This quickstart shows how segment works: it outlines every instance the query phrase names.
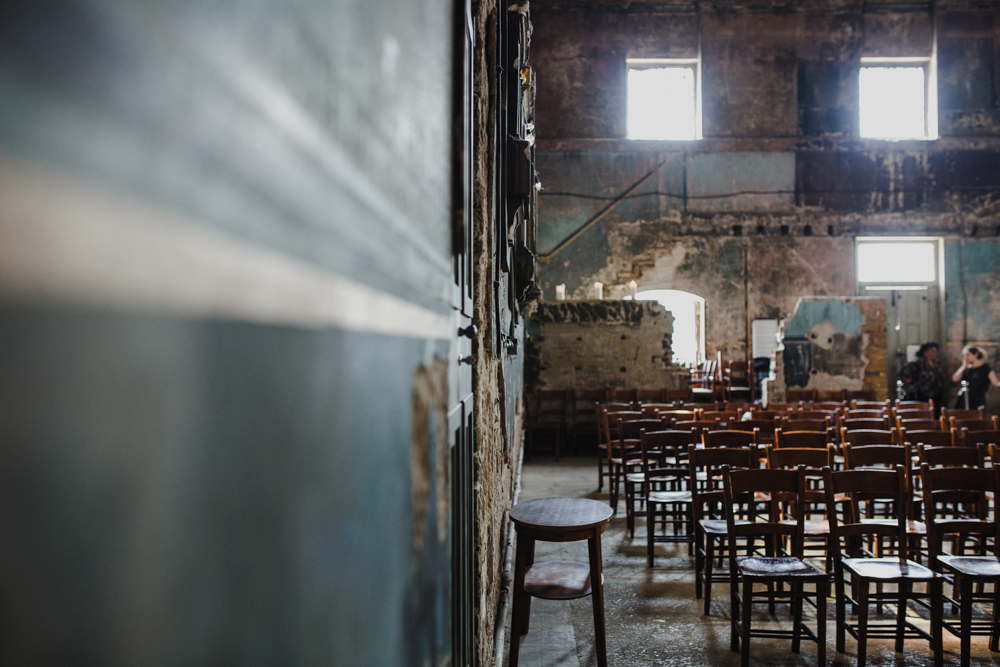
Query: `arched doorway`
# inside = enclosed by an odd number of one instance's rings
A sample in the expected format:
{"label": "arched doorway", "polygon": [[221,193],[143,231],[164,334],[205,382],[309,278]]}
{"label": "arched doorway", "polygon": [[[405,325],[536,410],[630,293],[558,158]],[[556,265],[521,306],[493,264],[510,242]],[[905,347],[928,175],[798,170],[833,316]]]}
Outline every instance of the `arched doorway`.
{"label": "arched doorway", "polygon": [[695,365],[704,360],[705,340],[704,314],[705,310],[705,299],[694,294],[682,291],[661,289],[638,292],[635,296],[635,300],[655,300],[662,304],[665,309],[671,311],[674,317],[672,342],[673,362],[677,363]]}

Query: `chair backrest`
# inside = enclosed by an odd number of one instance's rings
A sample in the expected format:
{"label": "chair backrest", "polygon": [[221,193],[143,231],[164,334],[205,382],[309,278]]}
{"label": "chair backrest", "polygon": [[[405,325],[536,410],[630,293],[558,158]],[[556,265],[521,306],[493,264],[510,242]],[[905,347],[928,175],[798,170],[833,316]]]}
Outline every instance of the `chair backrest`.
{"label": "chair backrest", "polygon": [[888,429],[869,429],[849,430],[845,428],[841,432],[841,442],[845,444],[849,443],[858,446],[882,444],[894,444],[898,442],[893,431]]}
{"label": "chair backrest", "polygon": [[817,400],[810,403],[809,409],[814,411],[818,410],[823,411],[841,412],[846,405],[846,402],[842,401],[831,401],[825,402],[821,400]]}
{"label": "chair backrest", "polygon": [[803,466],[808,470],[821,471],[825,466],[834,466],[834,448],[831,444],[821,448],[776,448],[772,446],[767,446],[766,450],[767,468],[783,468],[788,469]]}
{"label": "chair backrest", "polygon": [[[929,553],[932,565],[936,565],[937,557],[942,553],[943,539],[946,534],[961,535],[980,535],[985,538],[992,537],[994,542],[994,555],[1000,557],[1000,533],[995,510],[990,513],[988,495],[995,494],[998,487],[997,478],[1000,474],[1000,466],[995,466],[991,469],[979,468],[945,467],[935,468],[925,463],[921,465],[924,499],[924,517],[927,527]],[[955,506],[964,506],[971,511],[967,514],[955,516]],[[945,510],[939,510],[940,505],[946,505]]]}
{"label": "chair backrest", "polygon": [[948,446],[938,447],[921,444],[915,446],[920,464],[926,463],[932,467],[984,467],[985,447],[956,447]]}
{"label": "chair backrest", "polygon": [[784,416],[788,416],[789,411],[802,409],[802,405],[801,402],[786,402],[782,403],[776,402],[768,402],[766,409],[779,412]]}
{"label": "chair backrest", "polygon": [[644,429],[651,432],[658,431],[667,430],[661,419],[628,419],[617,417],[619,443],[623,445],[626,440],[634,440],[638,441],[640,438],[640,430]]}
{"label": "chair backrest", "polygon": [[737,421],[741,418],[741,413],[737,411],[702,411],[699,416],[698,419],[705,421]]}
{"label": "chair backrest", "polygon": [[826,432],[810,431],[785,431],[779,428],[776,434],[776,443],[778,448],[801,448],[824,449],[829,445],[829,440]]}
{"label": "chair backrest", "polygon": [[862,419],[883,420],[886,415],[885,411],[881,409],[865,410],[858,410],[847,408],[843,411],[844,419]]}
{"label": "chair backrest", "polygon": [[795,419],[814,420],[829,420],[831,424],[835,423],[837,415],[837,411],[815,410],[799,410],[792,415]]}
{"label": "chair backrest", "polygon": [[942,448],[953,447],[957,444],[952,431],[929,430],[917,430],[911,431],[905,428],[900,430],[898,437],[902,444],[910,444],[911,446],[922,445],[938,448]]}
{"label": "chair backrest", "polygon": [[568,405],[568,392],[564,390],[560,391],[541,390],[537,392],[536,410],[534,416],[534,422],[562,423],[566,421],[568,415],[567,411]]}
{"label": "chair backrest", "polygon": [[751,410],[751,418],[759,420],[773,420],[780,417],[783,418],[788,416],[787,411],[767,410]]}
{"label": "chair backrest", "polygon": [[830,421],[828,417],[823,419],[781,419],[779,428],[785,431],[810,431],[826,433],[830,428]]}
{"label": "chair backrest", "polygon": [[604,436],[604,441],[608,443],[616,442],[618,439],[618,432],[617,425],[618,419],[641,419],[642,413],[638,411],[628,410],[609,410],[604,407],[601,411],[601,430]]}
{"label": "chair backrest", "polygon": [[967,428],[962,428],[961,431],[955,431],[956,437],[955,436],[956,443],[966,447],[973,447],[979,445],[1000,444],[1000,431],[992,429],[988,430],[971,430]]}
{"label": "chair backrest", "polygon": [[[907,509],[907,473],[903,464],[887,470],[849,470],[833,472],[829,466],[824,471],[824,489],[830,533],[828,548],[834,562],[837,577],[843,577],[841,565],[844,550],[854,558],[862,555],[862,538],[869,536],[895,537],[895,545],[906,545]],[[859,505],[863,502],[870,502],[883,501],[895,514],[896,522],[876,521],[863,521]],[[906,548],[899,548],[899,559],[906,560]]]}
{"label": "chair backrest", "polygon": [[949,420],[953,419],[958,420],[969,420],[984,419],[985,417],[983,408],[964,410],[966,409],[950,409],[944,408],[940,411],[942,416]]}
{"label": "chair backrest", "polygon": [[[723,505],[731,544],[736,544],[737,539],[760,537],[773,540],[772,545],[775,554],[781,554],[784,536],[791,538],[791,548],[787,553],[800,558],[803,550],[804,523],[805,469],[799,468],[794,470],[774,469],[732,469],[726,465],[722,469],[725,498]],[[784,520],[781,504],[791,505],[791,515],[796,518],[794,522]],[[737,567],[737,548],[729,549],[730,566],[734,572]],[[763,504],[756,501],[757,494],[767,494],[770,500],[766,503],[767,509],[763,515],[760,511]],[[737,522],[737,516],[746,516],[746,521]]]}
{"label": "chair backrest", "polygon": [[672,451],[674,457],[687,456],[688,445],[694,445],[701,441],[697,434],[687,431],[668,430],[648,432],[644,430],[640,439],[644,438],[650,449],[665,452],[668,457]]}
{"label": "chair backrest", "polygon": [[863,410],[876,409],[881,410],[888,409],[890,406],[888,401],[879,401],[859,400],[855,399],[850,401],[850,408],[855,409]]}
{"label": "chair backrest", "polygon": [[896,401],[894,406],[897,410],[902,409],[934,409],[934,404],[933,400],[925,401],[905,401]]}
{"label": "chair backrest", "polygon": [[[723,516],[719,506],[725,501],[721,481],[721,470],[724,465],[732,469],[749,468],[756,465],[756,448],[733,448],[699,449],[694,445],[689,445],[688,452],[689,478],[692,482],[689,487],[692,494],[693,518],[695,523],[708,516]],[[699,477],[703,477],[703,483],[694,483]]]}
{"label": "chair backrest", "polygon": [[890,428],[887,416],[875,419],[842,419],[840,422],[840,428],[850,430],[867,430],[871,429],[878,430],[886,429]]}
{"label": "chair backrest", "polygon": [[893,412],[897,420],[935,420],[934,411],[929,409],[895,409]]}
{"label": "chair backrest", "polygon": [[943,431],[944,429],[941,420],[927,419],[908,419],[910,420],[899,419],[896,424],[897,428],[904,428],[908,431]]}
{"label": "chair backrest", "polygon": [[756,429],[760,431],[760,437],[765,438],[768,442],[773,442],[775,432],[778,427],[778,421],[773,418],[769,419],[757,419],[741,420],[737,422],[733,422],[730,427],[731,429],[750,430]]}
{"label": "chair backrest", "polygon": [[911,459],[910,447],[905,445],[881,444],[859,446],[845,443],[844,448],[845,469],[880,467],[893,467],[897,465],[908,467]]}
{"label": "chair backrest", "polygon": [[639,408],[644,415],[651,416],[655,416],[659,413],[674,411],[673,405],[666,403],[639,403],[637,407]]}
{"label": "chair backrest", "polygon": [[595,413],[596,406],[602,402],[603,396],[603,391],[599,390],[572,390],[570,398],[571,420],[575,423],[588,423]]}
{"label": "chair backrest", "polygon": [[970,431],[998,430],[997,417],[995,416],[989,419],[957,419],[953,417],[949,417],[949,422],[951,427],[959,430],[966,429]]}
{"label": "chair backrest", "polygon": [[669,408],[667,409],[657,409],[656,411],[660,417],[665,420],[675,419],[678,420],[696,420],[697,416],[696,412],[691,410],[678,409],[674,408]]}
{"label": "chair backrest", "polygon": [[663,394],[663,390],[659,389],[635,389],[633,396],[634,396],[633,400],[643,404],[650,403],[660,403],[664,401]]}
{"label": "chair backrest", "polygon": [[731,430],[716,430],[702,432],[702,440],[703,444],[706,449],[717,448],[740,448],[753,446],[756,442],[756,433],[753,431]]}
{"label": "chair backrest", "polygon": [[696,420],[687,420],[667,419],[666,422],[670,429],[675,430],[681,430],[694,432],[699,434],[704,431],[709,430],[712,426],[713,422],[704,422]]}

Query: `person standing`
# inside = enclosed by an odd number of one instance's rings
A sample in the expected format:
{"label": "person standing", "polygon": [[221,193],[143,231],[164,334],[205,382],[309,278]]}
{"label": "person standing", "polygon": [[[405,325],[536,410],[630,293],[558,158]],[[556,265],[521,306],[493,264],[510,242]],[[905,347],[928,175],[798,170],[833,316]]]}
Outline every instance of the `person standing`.
{"label": "person standing", "polygon": [[[986,362],[985,354],[981,348],[969,345],[963,349],[963,365],[952,375],[952,381],[956,383],[965,380],[968,384],[968,409],[976,409],[985,406],[986,391],[992,386],[1000,386],[1000,379]],[[956,401],[955,409],[965,408],[965,397],[960,393]]]}
{"label": "person standing", "polygon": [[931,341],[921,345],[916,355],[917,359],[904,365],[899,375],[905,389],[905,400],[924,401],[933,400],[936,413],[944,405],[945,391],[946,386],[939,359],[939,347],[937,343]]}

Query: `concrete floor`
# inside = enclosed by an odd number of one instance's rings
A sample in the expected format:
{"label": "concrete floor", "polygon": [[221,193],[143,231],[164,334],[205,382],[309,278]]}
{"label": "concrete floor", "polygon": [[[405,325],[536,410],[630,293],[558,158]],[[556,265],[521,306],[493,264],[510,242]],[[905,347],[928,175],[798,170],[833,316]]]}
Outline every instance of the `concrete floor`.
{"label": "concrete floor", "polygon": [[[635,539],[627,537],[623,503],[601,540],[604,558],[608,664],[615,666],[739,666],[739,654],[729,651],[729,612],[728,587],[715,585],[712,615],[704,616],[694,593],[694,565],[684,545],[658,544],[655,568],[646,567],[644,520],[638,518]],[[530,633],[521,639],[520,667],[595,667],[591,598],[568,601],[532,600]],[[520,500],[554,496],[586,497],[607,501],[607,493],[596,493],[596,463],[590,458],[565,458],[558,463],[536,459],[523,465]],[[904,654],[894,653],[891,639],[869,639],[868,664],[872,666],[933,665],[927,641],[907,640]],[[815,643],[804,641],[801,655],[791,654],[789,641],[754,638],[751,656],[753,665],[816,665]],[[559,559],[587,562],[586,543],[536,543],[536,560]],[[829,605],[827,658],[830,664],[856,665],[856,642],[848,637],[846,655],[834,652],[833,604]],[[972,638],[972,664],[979,665],[1000,664],[1000,654],[989,653],[986,636]],[[945,664],[958,664],[958,639],[946,631],[944,638]],[[755,625],[772,621],[763,608],[754,618]],[[509,665],[509,613],[504,666]],[[783,628],[788,617],[780,608],[776,619]],[[888,612],[883,620],[890,621],[895,617]],[[911,606],[910,618],[918,615]]]}

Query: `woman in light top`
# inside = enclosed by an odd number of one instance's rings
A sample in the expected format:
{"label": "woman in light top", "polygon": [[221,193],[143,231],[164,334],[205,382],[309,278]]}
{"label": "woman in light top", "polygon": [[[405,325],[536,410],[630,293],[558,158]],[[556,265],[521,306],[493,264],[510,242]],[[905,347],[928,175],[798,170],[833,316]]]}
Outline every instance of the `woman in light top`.
{"label": "woman in light top", "polygon": [[[986,362],[985,354],[981,348],[969,345],[963,349],[964,363],[952,376],[952,381],[956,383],[965,380],[968,384],[968,409],[976,409],[984,406],[986,393],[990,386],[1000,386],[1000,379]],[[955,407],[960,409],[965,407],[965,396],[959,395]]]}

